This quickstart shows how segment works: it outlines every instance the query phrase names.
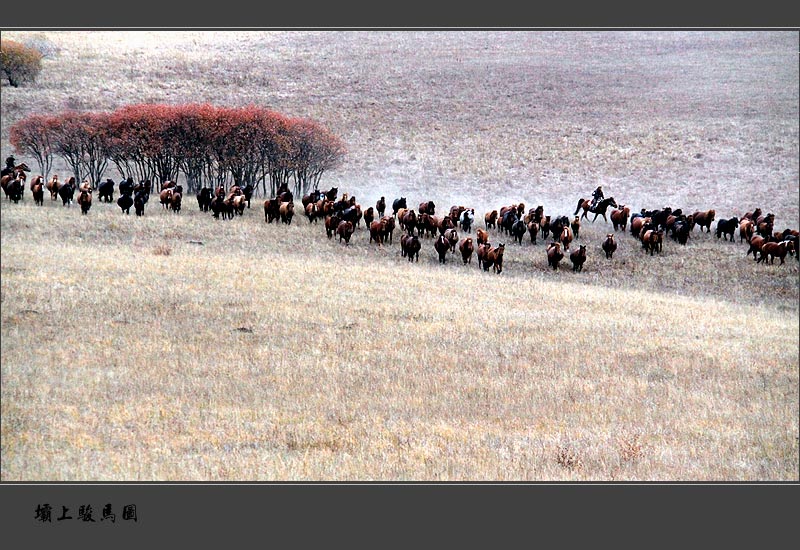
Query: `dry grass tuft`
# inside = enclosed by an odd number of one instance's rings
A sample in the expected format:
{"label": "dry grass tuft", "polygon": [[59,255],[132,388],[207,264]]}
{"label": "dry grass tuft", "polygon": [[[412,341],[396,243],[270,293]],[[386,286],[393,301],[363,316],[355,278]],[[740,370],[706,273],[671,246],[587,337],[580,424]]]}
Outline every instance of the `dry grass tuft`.
{"label": "dry grass tuft", "polygon": [[568,445],[559,445],[556,452],[556,461],[558,465],[571,471],[578,469],[581,465],[581,461],[575,449]]}
{"label": "dry grass tuft", "polygon": [[630,435],[621,437],[618,439],[618,444],[620,456],[623,462],[630,463],[638,462],[644,456],[643,446],[641,442],[641,436],[637,432]]}

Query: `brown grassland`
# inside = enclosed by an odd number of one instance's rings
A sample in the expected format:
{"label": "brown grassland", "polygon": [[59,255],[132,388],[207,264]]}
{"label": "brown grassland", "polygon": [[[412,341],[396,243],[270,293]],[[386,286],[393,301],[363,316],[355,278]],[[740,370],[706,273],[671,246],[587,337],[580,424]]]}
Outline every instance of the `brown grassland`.
{"label": "brown grassland", "polygon": [[[557,273],[547,267],[543,243],[518,245],[491,230],[492,242],[506,242],[504,270],[499,276],[462,263],[457,253],[440,266],[430,237],[413,265],[400,256],[398,229],[392,245],[372,246],[362,225],[347,247],[298,214],[291,225],[265,224],[260,200],[233,221],[216,221],[187,196],[180,214],[165,212],[152,197],[143,218],[122,215],[116,205],[95,202],[87,216],[48,199],[36,208],[27,189],[24,202],[15,205],[1,197],[2,481],[490,480],[495,481],[798,481],[799,262],[761,266],[745,256],[747,245],[695,231],[685,248],[666,238],[662,254],[649,257],[630,234],[617,233],[619,248],[612,261],[604,258],[599,246],[612,224],[584,221],[576,244],[586,244],[589,255],[583,273],[573,273],[567,258]],[[29,114],[73,109],[108,110],[136,102],[255,104],[322,122],[347,142],[348,156],[321,183],[355,195],[364,207],[405,195],[411,207],[431,198],[442,211],[457,203],[485,211],[518,201],[572,217],[576,202],[598,185],[634,211],[671,206],[690,211],[714,208],[722,219],[759,207],[776,214],[776,229],[798,228],[798,34],[777,32],[121,32],[43,32],[60,50],[45,61],[36,86],[2,89],[2,152],[7,157],[9,125]]]}

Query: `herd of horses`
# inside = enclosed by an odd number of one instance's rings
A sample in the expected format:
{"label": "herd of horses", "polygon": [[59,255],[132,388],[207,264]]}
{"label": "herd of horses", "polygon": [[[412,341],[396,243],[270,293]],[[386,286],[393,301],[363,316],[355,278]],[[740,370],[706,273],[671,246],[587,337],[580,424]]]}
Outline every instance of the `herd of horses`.
{"label": "herd of horses", "polygon": [[[541,205],[526,211],[524,203],[506,205],[484,213],[483,228],[475,226],[475,238],[471,236],[475,220],[475,208],[453,205],[445,215],[438,215],[435,201],[427,200],[419,203],[416,209],[410,208],[405,197],[394,199],[389,213],[385,196],[364,210],[354,197],[345,193],[339,199],[337,186],[326,191],[317,189],[301,197],[302,212],[311,224],[321,221],[328,239],[338,237],[339,242],[348,246],[353,235],[363,222],[369,236],[369,244],[392,244],[394,231],[400,228],[400,254],[411,262],[418,261],[422,243],[427,238],[433,239],[433,248],[440,263],[444,264],[457,251],[464,265],[470,264],[474,255],[480,269],[502,273],[505,242],[492,243],[490,230],[494,230],[502,242],[509,238],[521,246],[527,237],[534,246],[541,239],[547,241],[545,252],[548,266],[557,271],[565,257],[569,257],[573,271],[581,272],[587,259],[587,245],[573,243],[580,235],[581,222],[593,214],[592,224],[600,217],[614,227],[599,245],[606,259],[611,260],[618,246],[615,232],[628,230],[650,256],[662,253],[665,235],[681,245],[686,245],[695,227],[701,232],[711,233],[716,214],[714,209],[686,214],[679,208],[668,207],[631,213],[630,208],[610,197],[595,202],[585,198],[579,199],[572,219],[565,215],[546,215]],[[775,216],[758,208],[739,217],[717,219],[714,231],[717,238],[734,243],[737,230],[740,242],[750,245],[745,257],[751,254],[757,263],[772,264],[777,257],[783,265],[788,254],[800,260],[797,229],[774,230]],[[223,220],[241,216],[251,205],[253,185],[233,185],[228,189],[203,187],[196,195],[199,209]],[[77,186],[74,176],[61,183],[56,174],[48,182],[40,175],[31,179],[29,187],[36,205],[43,206],[45,188],[53,201],[60,199],[65,207],[76,201],[83,215],[91,209],[93,189],[87,180]],[[125,215],[133,205],[137,215],[142,216],[152,191],[152,182],[146,179],[136,185],[130,177],[119,182],[118,206]],[[287,225],[291,224],[295,211],[295,200],[287,185],[281,185],[275,197],[263,202],[266,224],[278,220]],[[7,199],[15,203],[23,199],[29,167],[23,163],[3,172],[0,183]],[[180,213],[184,188],[173,181],[165,181],[159,189],[159,200],[164,210]],[[115,184],[110,178],[97,186],[98,201],[113,202]]]}

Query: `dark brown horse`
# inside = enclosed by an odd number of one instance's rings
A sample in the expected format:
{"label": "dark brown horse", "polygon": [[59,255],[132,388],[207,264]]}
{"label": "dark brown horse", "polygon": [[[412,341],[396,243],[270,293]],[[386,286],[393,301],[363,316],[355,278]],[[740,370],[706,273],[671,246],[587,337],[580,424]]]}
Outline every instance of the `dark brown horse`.
{"label": "dark brown horse", "polygon": [[354,230],[354,226],[352,222],[348,221],[341,221],[337,227],[337,233],[339,237],[339,243],[344,240],[346,245],[349,245],[349,241],[352,235]]}
{"label": "dark brown horse", "polygon": [[587,257],[585,245],[580,245],[578,249],[572,251],[570,255],[570,260],[573,265],[573,272],[581,272]]}
{"label": "dark brown horse", "polygon": [[82,214],[87,214],[91,207],[92,203],[92,193],[91,189],[81,189],[77,202],[80,205]]}
{"label": "dark brown horse", "polygon": [[527,230],[529,234],[531,239],[531,243],[535,245],[537,242],[537,237],[539,230],[539,224],[535,221],[529,221],[527,225]]}
{"label": "dark brown horse", "polygon": [[381,196],[381,197],[377,202],[375,207],[379,217],[382,218],[384,215],[386,207],[386,202],[385,197]]}
{"label": "dark brown horse", "polygon": [[395,218],[392,216],[383,216],[380,221],[383,223],[383,231],[382,236],[383,242],[387,242],[392,243],[393,239],[393,232],[395,228]]}
{"label": "dark brown horse", "polygon": [[19,181],[19,190],[14,186],[15,190],[14,192],[15,196],[18,195],[18,197],[14,202],[22,198],[26,176],[25,171],[29,172],[30,170],[25,163],[15,166],[13,170],[4,170],[4,174],[0,178],[0,186],[6,194],[6,198],[14,198],[9,195],[8,188],[13,181]]}
{"label": "dark brown horse", "polygon": [[564,255],[561,249],[561,244],[557,242],[553,242],[547,246],[546,251],[549,266],[553,267],[554,270],[557,270],[560,262],[563,259]]}
{"label": "dark brown horse", "polygon": [[421,244],[418,237],[414,235],[404,234],[401,238],[401,255],[408,258],[409,262],[416,260],[418,263],[419,259],[419,252],[421,248]]}
{"label": "dark brown horse", "polygon": [[592,207],[591,200],[583,198],[579,199],[574,215],[578,213],[583,208],[583,213],[580,219],[587,218],[589,212],[596,214],[592,220],[593,223],[598,216],[602,215],[603,218],[607,223],[606,212],[609,206],[617,207],[618,205],[613,197],[608,197],[598,202],[598,203]]}
{"label": "dark brown horse", "polygon": [[426,213],[430,215],[435,215],[435,205],[433,201],[426,201],[419,204],[418,211],[420,215]]}
{"label": "dark brown horse", "polygon": [[325,226],[327,237],[330,239],[336,231],[341,220],[337,214],[333,214],[325,217]]}
{"label": "dark brown horse", "polygon": [[613,255],[617,248],[617,244],[614,238],[614,234],[608,233],[606,238],[602,245],[602,248],[606,255],[606,259],[612,259]]}
{"label": "dark brown horse", "polygon": [[443,234],[438,236],[434,244],[434,247],[438,255],[440,263],[446,263],[446,259],[447,253],[450,249],[450,243],[448,239]]}
{"label": "dark brown horse", "polygon": [[472,238],[466,237],[461,240],[458,245],[464,264],[471,263],[471,258],[474,251],[474,247]]}

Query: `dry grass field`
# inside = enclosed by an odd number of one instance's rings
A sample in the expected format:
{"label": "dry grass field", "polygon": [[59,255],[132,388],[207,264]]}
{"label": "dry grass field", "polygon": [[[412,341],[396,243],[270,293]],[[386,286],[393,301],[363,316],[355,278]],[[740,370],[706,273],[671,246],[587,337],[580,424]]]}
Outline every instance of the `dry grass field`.
{"label": "dry grass field", "polygon": [[[362,226],[347,247],[298,215],[290,226],[265,223],[260,202],[232,221],[215,221],[188,196],[181,214],[167,213],[152,198],[143,217],[121,215],[116,205],[95,203],[87,216],[48,200],[36,208],[28,192],[20,205],[0,199],[0,280],[2,384],[2,480],[138,480],[248,481],[253,480],[798,481],[800,300],[798,260],[766,266],[745,257],[746,245],[695,232],[685,248],[667,239],[662,254],[650,258],[630,234],[618,234],[619,250],[611,261],[602,257],[600,245],[611,224],[584,222],[577,244],[586,244],[590,254],[583,273],[548,269],[543,244],[507,242],[503,274],[486,273],[454,256],[440,266],[430,239],[424,239],[419,264],[400,258],[398,229],[393,245],[375,246]],[[251,104],[318,120],[342,137],[350,151],[341,166],[323,177],[322,188],[337,185],[369,207],[380,197],[474,206],[477,213],[520,201],[571,217],[579,197],[588,197],[596,184],[635,211],[671,206],[690,211],[715,208],[720,219],[760,207],[776,214],[776,229],[798,228],[798,34],[774,32],[251,32],[64,32],[44,33],[61,51],[46,61],[36,87],[2,88],[2,153],[8,156],[8,126],[28,114],[73,109],[108,110],[136,102]]]}

